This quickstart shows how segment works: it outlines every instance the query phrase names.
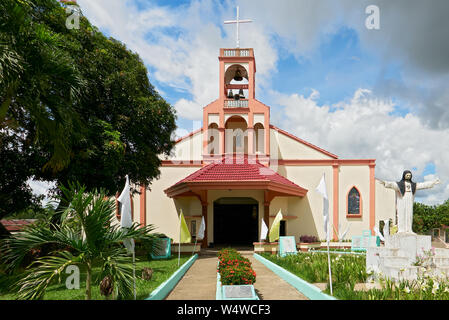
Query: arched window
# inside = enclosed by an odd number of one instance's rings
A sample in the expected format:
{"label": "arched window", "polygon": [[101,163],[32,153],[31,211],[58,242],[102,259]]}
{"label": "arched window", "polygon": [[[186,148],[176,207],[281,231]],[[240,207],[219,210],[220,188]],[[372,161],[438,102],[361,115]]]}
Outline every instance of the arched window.
{"label": "arched window", "polygon": [[347,199],[347,215],[361,215],[361,197],[360,193],[356,187],[352,187],[348,194]]}
{"label": "arched window", "polygon": [[211,155],[218,154],[220,153],[219,146],[219,136],[218,125],[215,123],[213,123],[209,125],[208,130],[208,144],[207,149],[209,154]]}
{"label": "arched window", "polygon": [[255,137],[254,142],[254,149],[255,153],[258,153],[263,154],[264,152],[265,147],[264,144],[265,144],[264,139],[264,126],[260,123],[258,123],[254,125],[254,133]]}

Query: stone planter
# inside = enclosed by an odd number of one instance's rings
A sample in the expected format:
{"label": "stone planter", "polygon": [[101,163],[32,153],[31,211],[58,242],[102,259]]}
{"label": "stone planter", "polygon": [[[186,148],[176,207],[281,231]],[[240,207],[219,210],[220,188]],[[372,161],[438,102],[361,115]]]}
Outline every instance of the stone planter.
{"label": "stone planter", "polygon": [[[195,246],[195,243],[181,243],[180,247],[180,251],[181,255],[192,255],[192,253],[195,247],[195,252],[194,253],[200,254],[202,241],[198,241]],[[174,243],[171,245],[171,249],[172,255],[178,255],[179,249],[179,245],[178,243]]]}
{"label": "stone planter", "polygon": [[300,251],[304,251],[305,252],[310,250],[308,249],[314,249],[312,250],[320,249],[321,247],[321,242],[313,242],[311,243],[297,243],[297,247]]}
{"label": "stone planter", "polygon": [[254,247],[254,253],[266,253],[277,254],[279,246],[279,243],[277,242],[269,243],[271,242],[255,242],[253,243]]}
{"label": "stone planter", "polygon": [[217,271],[217,281],[216,296],[216,300],[260,300],[254,289],[254,285],[222,285],[220,275]]}

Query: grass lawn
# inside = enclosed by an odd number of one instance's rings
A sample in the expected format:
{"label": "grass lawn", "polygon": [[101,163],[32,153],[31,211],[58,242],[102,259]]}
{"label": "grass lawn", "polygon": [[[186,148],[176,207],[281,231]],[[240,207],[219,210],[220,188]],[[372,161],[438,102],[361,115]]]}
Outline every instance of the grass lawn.
{"label": "grass lawn", "polygon": [[[336,298],[344,300],[449,300],[449,283],[447,279],[443,280],[430,276],[424,276],[412,281],[402,281],[394,282],[386,280],[382,281],[382,289],[372,289],[365,291],[355,291],[354,288],[356,283],[366,283],[368,278],[365,265],[365,255],[337,254],[331,254],[332,279],[333,287],[333,294]],[[328,269],[327,254],[319,253],[299,253],[295,255],[288,255],[282,258],[280,256],[262,253],[261,256],[282,267],[306,281],[310,283],[328,283]],[[329,287],[323,292],[330,294]]]}
{"label": "grass lawn", "polygon": [[[172,275],[178,268],[178,259],[176,255],[169,259],[148,261],[147,257],[136,257],[136,279],[137,299],[140,300],[147,298],[151,292]],[[65,277],[62,278],[61,283],[57,283],[50,285],[44,297],[45,300],[85,300],[85,285],[86,275],[81,267],[80,289],[74,289],[70,290],[65,287]],[[11,276],[6,276],[0,272],[0,300],[11,300],[16,299],[15,295],[10,289],[16,278],[21,275]],[[141,275],[143,267],[151,267],[154,271],[151,281],[141,280]],[[104,300],[104,296],[100,295],[99,285],[92,285],[92,299],[97,300]],[[180,266],[188,260],[191,256],[181,256]],[[99,272],[100,267],[94,267],[94,273],[93,280],[95,280],[96,272]]]}

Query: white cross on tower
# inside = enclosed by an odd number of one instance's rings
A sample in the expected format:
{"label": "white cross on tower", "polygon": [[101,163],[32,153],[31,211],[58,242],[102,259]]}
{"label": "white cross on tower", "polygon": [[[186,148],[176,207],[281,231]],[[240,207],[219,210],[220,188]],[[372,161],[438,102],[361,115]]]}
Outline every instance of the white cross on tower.
{"label": "white cross on tower", "polygon": [[239,48],[239,24],[242,23],[249,23],[253,21],[248,19],[246,20],[239,20],[239,6],[237,6],[236,11],[237,11],[236,16],[236,20],[230,20],[224,21],[224,24],[236,24],[236,47]]}

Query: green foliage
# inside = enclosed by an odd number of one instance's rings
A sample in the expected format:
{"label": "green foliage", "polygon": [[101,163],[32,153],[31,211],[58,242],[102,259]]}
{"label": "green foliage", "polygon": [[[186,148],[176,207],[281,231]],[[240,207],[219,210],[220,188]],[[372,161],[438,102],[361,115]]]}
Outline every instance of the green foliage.
{"label": "green foliage", "polygon": [[[364,255],[338,254],[331,254],[331,262],[333,293],[338,299],[349,300],[449,300],[449,282],[447,278],[441,279],[430,275],[427,268],[422,266],[417,280],[409,281],[404,280],[396,282],[384,278],[380,280],[381,289],[372,289],[365,291],[358,291],[354,290],[355,284],[369,282],[369,274],[366,273],[366,259]],[[323,253],[314,252],[310,253],[300,253],[283,257],[272,255],[265,253],[261,255],[310,283],[329,282],[328,269],[327,254]],[[324,291],[329,294],[329,287]]]}
{"label": "green foliage", "polygon": [[248,259],[244,257],[234,249],[230,248],[226,248],[219,251],[218,256],[219,263],[217,271],[220,273],[220,278],[222,285],[238,285],[251,284],[255,283],[256,279],[256,275],[255,271],[251,268],[251,263]]}
{"label": "green foliage", "polygon": [[[311,283],[325,282],[329,283],[328,262],[328,258],[326,253],[322,252],[312,252],[310,253],[299,253],[295,255],[288,255],[284,257],[267,254],[263,254],[264,257],[290,271],[305,280]],[[367,274],[365,270],[365,255],[337,254],[331,253],[332,281],[336,284],[343,284],[349,287],[354,287],[355,283],[361,282],[365,282],[367,278]]]}
{"label": "green foliage", "polygon": [[176,127],[174,108],[161,98],[149,81],[147,71],[141,59],[118,41],[104,36],[81,15],[79,29],[68,29],[66,25],[67,13],[57,0],[1,0],[0,6],[0,171],[10,176],[0,177],[0,217],[22,210],[35,200],[25,182],[32,177],[37,180],[56,181],[58,185],[67,185],[68,181],[82,181],[89,191],[103,187],[108,195],[112,195],[123,186],[126,173],[134,184],[148,185],[159,175],[160,154],[168,154],[174,145],[171,136]]}
{"label": "green foliage", "polygon": [[[71,183],[68,188],[62,188],[62,197],[68,204],[64,209],[62,215],[62,224],[57,227],[46,221],[27,226],[25,230],[9,239],[3,241],[0,248],[3,253],[2,262],[6,267],[6,271],[10,272],[18,269],[26,256],[31,252],[49,245],[54,245],[53,251],[44,256],[40,257],[29,266],[23,276],[17,283],[19,299],[42,299],[49,285],[56,281],[60,281],[63,273],[68,265],[83,265],[86,269],[86,300],[91,298],[91,284],[98,284],[105,275],[111,276],[120,297],[125,298],[132,296],[132,269],[130,265],[132,259],[121,244],[125,240],[132,238],[143,241],[153,241],[155,236],[149,233],[155,228],[151,225],[140,227],[138,223],[126,230],[121,229],[115,222],[115,202],[107,197],[103,190],[96,192],[86,192],[86,187]],[[92,268],[95,264],[100,266],[100,273],[92,280]]]}
{"label": "green foliage", "polygon": [[[147,298],[151,292],[170,277],[178,268],[178,257],[176,256],[169,259],[148,261],[146,256],[138,256],[136,259],[136,283],[137,299],[140,300]],[[54,281],[47,287],[43,300],[81,300],[85,299],[85,294],[86,288],[85,286],[87,271],[85,267],[81,264],[80,269],[80,288],[68,290],[65,285],[64,274],[61,283]],[[0,300],[12,300],[18,297],[16,293],[15,295],[11,289],[14,285],[23,275],[21,269],[13,275],[3,273],[0,264]],[[154,272],[150,281],[141,279],[142,269],[145,267],[151,267]],[[100,294],[99,285],[92,287],[92,299],[97,300],[105,298]],[[95,263],[92,269],[93,274],[101,275],[101,264]],[[181,265],[191,257],[187,256],[181,256]],[[132,263],[128,264],[132,267]]]}
{"label": "green foliage", "polygon": [[439,228],[443,225],[449,225],[449,200],[448,200],[442,204],[431,206],[420,203],[415,202],[413,208],[413,231],[420,234],[426,234],[434,228]]}

